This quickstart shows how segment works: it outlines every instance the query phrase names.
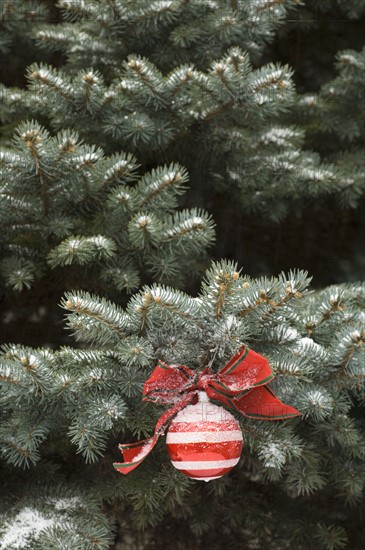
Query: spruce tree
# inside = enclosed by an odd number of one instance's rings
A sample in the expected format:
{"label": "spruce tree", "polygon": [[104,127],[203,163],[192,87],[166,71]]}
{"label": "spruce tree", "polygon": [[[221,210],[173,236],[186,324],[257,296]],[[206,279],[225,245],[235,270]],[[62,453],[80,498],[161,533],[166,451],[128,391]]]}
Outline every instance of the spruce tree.
{"label": "spruce tree", "polygon": [[[295,271],[272,278],[253,279],[239,272],[236,265],[223,261],[211,265],[196,298],[162,285],[145,286],[131,298],[125,309],[87,292],[68,292],[61,303],[67,313],[67,325],[82,345],[54,351],[8,344],[2,353],[3,419],[1,426],[1,447],[4,463],[7,512],[3,511],[3,538],[11,542],[14,522],[28,513],[42,518],[44,528],[28,535],[42,548],[108,548],[115,526],[119,527],[121,540],[126,537],[124,527],[146,530],[145,538],[158,536],[158,547],[174,544],[179,548],[220,548],[226,544],[245,547],[345,548],[347,519],[351,517],[351,507],[361,500],[364,487],[364,422],[359,409],[363,398],[365,324],[364,285],[345,284],[308,292],[309,277],[303,272]],[[239,416],[244,440],[243,459],[228,477],[206,484],[186,478],[171,466],[162,437],[152,453],[136,470],[124,477],[113,471],[112,461],[120,461],[116,445],[150,436],[162,407],[141,402],[141,388],[158,360],[199,371],[209,363],[216,373],[244,343],[267,358],[276,377],[271,386],[279,397],[301,411],[301,419],[269,422]],[[176,533],[184,533],[182,541],[176,539]],[[130,547],[137,547],[138,534]],[[108,521],[100,515],[102,508]]]}
{"label": "spruce tree", "polygon": [[[347,255],[355,255],[363,221],[351,210],[362,200],[364,183],[362,85],[364,74],[361,50],[363,5],[355,0],[349,3],[306,1],[206,1],[140,2],[90,0],[57,3],[58,9],[53,8],[45,25],[42,18],[28,27],[38,59],[27,70],[28,87],[26,91],[11,87],[2,88],[5,144],[9,146],[13,131],[22,119],[35,117],[53,133],[73,128],[86,143],[99,145],[108,156],[123,151],[134,153],[143,172],[177,161],[189,171],[191,191],[180,206],[206,208],[213,215],[218,227],[216,257],[230,256],[243,263],[249,260],[253,273],[275,273],[280,267],[277,254],[287,270],[295,265],[297,236],[306,225],[307,244],[302,266],[327,283],[348,278]],[[322,252],[331,249],[343,257],[332,269],[332,278],[323,279],[324,265],[332,259]],[[265,255],[258,260],[249,243],[254,236]],[[325,232],[328,226],[330,235],[319,247],[316,235]],[[358,257],[356,269],[360,275],[362,262]],[[345,62],[350,57],[357,60],[355,64]],[[345,230],[338,230],[338,218]],[[282,230],[272,224],[280,221]]]}
{"label": "spruce tree", "polygon": [[[68,58],[59,69],[43,64],[33,64],[28,69],[29,89],[21,99],[5,92],[8,115],[31,111],[47,118],[53,129],[73,128],[84,138],[96,142],[108,151],[115,152],[123,143],[123,149],[143,156],[145,164],[161,160],[180,161],[192,174],[192,186],[200,188],[200,201],[207,200],[211,188],[229,190],[230,200],[239,201],[244,213],[253,213],[278,221],[284,219],[293,203],[298,208],[303,201],[334,194],[347,207],[357,203],[359,182],[350,183],[348,173],[352,167],[351,159],[343,158],[340,166],[335,162],[330,163],[305,146],[303,129],[289,116],[300,97],[296,92],[291,67],[278,63],[261,63],[266,43],[273,40],[276,31],[284,23],[286,13],[299,10],[297,1],[271,2],[253,0],[248,2],[196,1],[140,2],[92,0],[76,2],[62,1],[58,3],[66,19],[64,24],[39,25],[34,34],[39,46],[62,53]],[[358,78],[363,78],[364,70],[360,63]],[[326,105],[331,103],[331,96],[323,99]],[[326,112],[327,124],[331,119],[331,112]],[[349,93],[349,100],[354,102],[354,93]],[[357,124],[355,115],[350,124]],[[340,79],[338,85],[341,90],[343,83]],[[206,24],[201,28],[202,17]],[[205,185],[198,183],[202,177]]]}
{"label": "spruce tree", "polygon": [[[35,0],[7,0],[2,7],[3,36],[0,47],[15,64],[1,71],[2,129],[0,201],[0,275],[5,343],[0,353],[0,451],[1,461],[0,550],[118,550],[174,547],[184,549],[258,548],[312,550],[361,549],[364,535],[362,512],[365,477],[364,377],[365,373],[365,290],[361,278],[363,259],[355,237],[364,228],[360,207],[364,199],[364,61],[361,35],[364,7],[362,1],[232,0]],[[266,386],[284,402],[300,411],[299,417],[268,422],[233,412],[243,433],[243,458],[227,476],[206,483],[189,479],[172,466],[163,436],[136,470],[123,477],[112,466],[123,461],[117,444],[132,444],[151,436],[167,404],[143,402],[143,387],[158,362],[189,367],[197,376],[208,364],[215,375],[243,345],[266,358],[275,377]],[[346,32],[324,52],[318,38],[327,20],[326,39],[347,25]],[[347,248],[335,262],[335,239],[331,218],[337,221]],[[308,261],[320,276],[313,279],[302,267]],[[296,59],[301,48],[310,61]],[[345,233],[346,215],[353,232]],[[67,330],[60,326],[63,311]],[[281,263],[293,268],[281,272]]]}
{"label": "spruce tree", "polygon": [[[1,230],[4,244],[4,253],[0,268],[7,285],[12,289],[20,291],[25,287],[30,288],[34,279],[47,273],[47,267],[81,266],[72,272],[71,281],[66,270],[62,271],[64,289],[72,284],[81,287],[92,278],[96,287],[111,285],[114,290],[130,292],[139,286],[141,278],[152,277],[161,282],[172,282],[180,286],[188,272],[193,273],[206,248],[214,239],[213,223],[208,214],[198,209],[176,210],[179,196],[186,192],[187,171],[176,163],[157,168],[139,178],[137,161],[131,154],[121,153],[107,157],[100,148],[82,143],[75,132],[64,130],[52,138],[47,130],[35,122],[25,122],[16,131],[13,148],[3,151],[3,173]],[[183,262],[187,268],[185,273],[178,269]]]}

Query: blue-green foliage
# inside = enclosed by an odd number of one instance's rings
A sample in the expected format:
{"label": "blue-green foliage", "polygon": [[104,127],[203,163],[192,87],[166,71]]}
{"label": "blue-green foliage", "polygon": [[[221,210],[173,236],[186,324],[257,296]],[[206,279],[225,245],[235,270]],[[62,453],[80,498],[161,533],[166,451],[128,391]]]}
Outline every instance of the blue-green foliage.
{"label": "blue-green foliage", "polygon": [[[295,205],[298,210],[305,202],[335,196],[343,208],[355,207],[364,190],[364,164],[359,147],[363,131],[363,111],[360,107],[365,68],[360,53],[348,50],[338,53],[339,76],[316,95],[298,94],[294,87],[293,72],[289,66],[276,63],[259,64],[267,46],[288,15],[293,22],[309,9],[308,21],[314,24],[317,16],[328,8],[292,0],[206,1],[126,1],[128,0],[58,2],[67,21],[62,25],[39,25],[33,32],[39,46],[65,53],[67,60],[59,70],[43,63],[30,65],[27,73],[29,84],[27,92],[4,88],[4,119],[10,121],[30,111],[38,118],[45,117],[56,132],[71,127],[83,138],[113,152],[121,149],[134,153],[142,164],[180,160],[193,175],[192,184],[206,198],[210,189],[223,190],[239,203],[243,212],[255,213],[275,221],[283,220]],[[323,159],[306,140],[314,131],[339,134],[351,143],[338,146],[335,155]],[[361,12],[361,7],[355,1],[348,8],[348,15]],[[197,174],[204,172],[204,182]]]}
{"label": "blue-green foliage", "polygon": [[[295,271],[272,278],[253,279],[242,274],[233,262],[215,262],[206,273],[199,295],[195,298],[169,287],[156,284],[144,287],[132,297],[125,309],[87,292],[68,292],[61,303],[67,312],[67,324],[84,349],[65,347],[57,351],[34,349],[12,344],[5,347],[1,359],[2,406],[4,413],[0,431],[2,457],[8,466],[27,468],[35,474],[44,461],[57,465],[64,452],[72,462],[82,455],[80,490],[92,475],[93,493],[108,501],[115,511],[126,505],[135,527],[155,526],[171,515],[180,522],[187,521],[198,538],[213,526],[216,517],[222,514],[243,528],[248,538],[254,535],[248,514],[235,514],[243,505],[264,506],[261,499],[255,504],[246,492],[251,487],[260,493],[267,483],[280,485],[281,499],[290,499],[297,515],[302,506],[308,519],[317,525],[312,532],[288,518],[288,529],[278,537],[282,542],[292,535],[299,548],[311,547],[320,539],[323,548],[339,528],[333,548],[340,548],[344,533],[340,526],[332,525],[315,500],[305,503],[304,495],[318,495],[320,504],[323,490],[329,495],[341,495],[339,502],[356,503],[361,497],[364,486],[364,426],[356,414],[364,393],[365,294],[362,284],[343,284],[315,292],[307,290],[310,280],[305,272]],[[243,342],[267,358],[276,376],[272,385],[278,397],[301,410],[301,418],[285,422],[264,422],[239,418],[245,443],[243,459],[231,476],[210,484],[207,492],[221,491],[225,501],[215,497],[209,500],[209,516],[196,523],[206,491],[199,482],[186,480],[169,464],[162,440],[153,455],[128,477],[120,476],[111,467],[119,443],[150,436],[161,410],[159,406],[141,403],[142,387],[159,358],[169,364],[184,364],[198,371],[209,363],[216,372],[228,361]],[[273,506],[273,518],[280,518],[280,511]],[[267,534],[258,535],[260,541],[265,542]]]}
{"label": "blue-green foliage", "polygon": [[[3,182],[0,187],[1,205],[1,228],[4,253],[1,262],[1,271],[7,285],[18,291],[31,286],[34,280],[48,272],[47,268],[78,266],[93,271],[99,279],[99,284],[111,284],[116,289],[130,292],[149,276],[158,281],[182,284],[188,273],[180,270],[183,261],[187,271],[214,240],[214,225],[210,216],[203,210],[194,208],[177,211],[179,197],[186,192],[188,176],[186,170],[176,163],[157,168],[139,178],[137,161],[131,154],[121,153],[107,157],[100,148],[84,144],[74,131],[61,131],[54,137],[36,122],[25,122],[17,130],[12,148],[2,152]],[[80,281],[85,276],[79,268]]]}

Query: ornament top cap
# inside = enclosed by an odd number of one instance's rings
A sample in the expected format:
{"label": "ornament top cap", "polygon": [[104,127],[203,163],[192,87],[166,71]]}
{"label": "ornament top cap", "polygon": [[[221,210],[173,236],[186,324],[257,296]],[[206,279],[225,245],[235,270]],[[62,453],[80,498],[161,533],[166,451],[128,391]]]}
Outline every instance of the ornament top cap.
{"label": "ornament top cap", "polygon": [[210,401],[208,396],[206,392],[204,391],[199,391],[198,394],[199,403],[209,403]]}

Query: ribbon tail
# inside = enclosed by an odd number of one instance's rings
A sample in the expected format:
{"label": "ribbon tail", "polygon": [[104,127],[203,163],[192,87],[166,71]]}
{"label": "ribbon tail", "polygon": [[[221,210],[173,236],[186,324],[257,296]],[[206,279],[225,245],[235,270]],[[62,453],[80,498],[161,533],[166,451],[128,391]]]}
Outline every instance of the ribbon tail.
{"label": "ribbon tail", "polygon": [[119,448],[123,456],[124,462],[120,463],[114,463],[113,465],[116,470],[123,474],[127,474],[136,468],[148,455],[152,450],[158,440],[158,436],[154,434],[153,436],[145,440],[138,442],[134,444],[120,444]]}
{"label": "ribbon tail", "polygon": [[298,410],[291,406],[283,403],[268,386],[260,386],[260,387],[254,388],[246,395],[238,399],[231,399],[231,404],[243,415],[248,418],[252,418],[262,420],[281,420],[298,416],[301,414]]}
{"label": "ribbon tail", "polygon": [[177,403],[172,407],[163,413],[158,420],[154,431],[154,435],[147,439],[131,444],[120,444],[119,448],[125,461],[121,463],[113,463],[114,468],[119,472],[123,474],[127,474],[139,466],[153,449],[158,440],[159,436],[164,434],[165,431],[172,419],[177,413],[191,402],[194,397],[195,393],[188,393]]}

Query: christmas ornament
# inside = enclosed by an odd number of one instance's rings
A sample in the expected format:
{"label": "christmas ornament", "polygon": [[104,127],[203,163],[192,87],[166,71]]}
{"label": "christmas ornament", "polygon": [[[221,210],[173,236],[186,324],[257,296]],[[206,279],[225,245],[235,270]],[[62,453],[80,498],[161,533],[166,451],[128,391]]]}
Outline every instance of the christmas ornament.
{"label": "christmas ornament", "polygon": [[228,472],[238,463],[241,454],[243,437],[239,424],[232,414],[221,407],[211,403],[205,392],[199,392],[199,402],[194,405],[189,405],[179,412],[170,424],[166,438],[167,449],[173,465],[184,474],[191,478],[207,481],[221,477]]}
{"label": "christmas ornament", "polygon": [[143,400],[174,405],[162,414],[157,422],[153,436],[140,442],[118,445],[124,459],[124,463],[114,463],[114,468],[121,473],[126,474],[136,468],[152,450],[160,436],[169,428],[167,435],[167,448],[173,464],[184,474],[195,479],[208,480],[220,477],[229,471],[239,460],[242,448],[242,434],[238,423],[228,411],[209,402],[210,398],[222,403],[228,408],[236,411],[246,417],[264,420],[275,420],[289,418],[301,415],[296,409],[281,402],[267,385],[275,377],[266,359],[244,345],[219,372],[213,373],[209,367],[198,373],[183,365],[168,365],[160,361],[144,385]]}

